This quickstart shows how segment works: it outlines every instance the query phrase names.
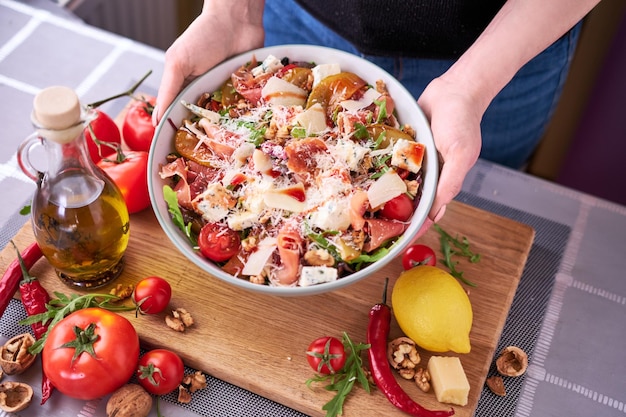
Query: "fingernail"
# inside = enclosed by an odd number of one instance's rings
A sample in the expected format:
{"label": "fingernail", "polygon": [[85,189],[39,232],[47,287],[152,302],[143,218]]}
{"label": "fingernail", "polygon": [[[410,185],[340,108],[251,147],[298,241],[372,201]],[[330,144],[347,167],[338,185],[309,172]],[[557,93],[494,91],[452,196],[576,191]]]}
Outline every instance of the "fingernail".
{"label": "fingernail", "polygon": [[444,216],[446,209],[446,205],[442,205],[434,217],[433,222],[437,222]]}

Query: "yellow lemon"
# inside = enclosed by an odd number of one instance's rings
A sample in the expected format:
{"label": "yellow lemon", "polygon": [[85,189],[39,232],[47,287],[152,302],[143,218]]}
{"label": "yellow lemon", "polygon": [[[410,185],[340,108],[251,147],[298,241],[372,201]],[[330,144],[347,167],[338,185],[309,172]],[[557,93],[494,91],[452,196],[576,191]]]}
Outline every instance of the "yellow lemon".
{"label": "yellow lemon", "polygon": [[447,272],[436,267],[423,265],[415,267],[401,273],[392,290],[392,306],[394,315],[400,327],[405,334],[423,348],[435,352],[441,352],[452,351],[458,353],[469,353],[471,348],[469,336],[473,319],[473,313],[471,304],[466,292],[456,279]]}

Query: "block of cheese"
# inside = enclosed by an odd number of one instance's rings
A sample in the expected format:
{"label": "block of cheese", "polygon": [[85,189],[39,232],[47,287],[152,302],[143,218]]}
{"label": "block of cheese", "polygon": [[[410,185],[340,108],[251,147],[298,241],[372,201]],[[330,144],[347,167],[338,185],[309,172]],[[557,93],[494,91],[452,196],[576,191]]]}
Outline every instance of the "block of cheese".
{"label": "block of cheese", "polygon": [[470,386],[459,358],[457,357],[433,356],[429,360],[427,368],[431,377],[431,384],[435,393],[436,397],[439,402],[453,404],[461,406],[467,405]]}

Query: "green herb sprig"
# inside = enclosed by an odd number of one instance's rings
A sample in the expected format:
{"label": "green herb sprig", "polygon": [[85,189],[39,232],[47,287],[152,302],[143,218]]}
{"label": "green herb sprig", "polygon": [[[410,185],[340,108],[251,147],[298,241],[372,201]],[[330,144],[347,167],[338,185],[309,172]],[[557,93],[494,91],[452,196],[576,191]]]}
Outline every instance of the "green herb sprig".
{"label": "green herb sprig", "polygon": [[326,412],[326,417],[334,417],[343,414],[343,404],[357,382],[364,388],[366,392],[370,393],[372,385],[365,374],[363,367],[361,356],[362,351],[369,349],[370,345],[361,343],[354,344],[346,332],[344,332],[342,339],[347,356],[346,362],[341,370],[333,374],[325,375],[317,375],[307,380],[306,385],[310,388],[312,383],[327,383],[324,388],[330,391],[336,391],[335,396],[321,408]]}
{"label": "green herb sprig", "polygon": [[440,261],[450,270],[450,274],[467,285],[472,287],[476,287],[476,284],[463,277],[463,272],[458,270],[457,267],[458,261],[453,260],[452,257],[456,255],[467,258],[472,263],[476,263],[480,261],[481,255],[472,252],[468,239],[464,237],[460,240],[456,237],[452,236],[444,230],[437,224],[434,224],[433,226],[440,236],[441,251],[442,251],[444,257]]}
{"label": "green herb sprig", "polygon": [[44,345],[48,335],[52,328],[60,321],[68,315],[74,312],[85,308],[96,307],[105,309],[111,311],[130,311],[135,310],[136,306],[131,306],[115,303],[121,299],[117,296],[109,294],[99,294],[95,293],[83,295],[75,294],[67,295],[56,291],[54,294],[56,298],[51,299],[46,305],[47,311],[43,313],[30,316],[20,321],[19,324],[24,325],[31,325],[35,323],[48,324],[48,329],[45,334],[32,345],[29,349],[30,354],[36,354],[42,351]]}

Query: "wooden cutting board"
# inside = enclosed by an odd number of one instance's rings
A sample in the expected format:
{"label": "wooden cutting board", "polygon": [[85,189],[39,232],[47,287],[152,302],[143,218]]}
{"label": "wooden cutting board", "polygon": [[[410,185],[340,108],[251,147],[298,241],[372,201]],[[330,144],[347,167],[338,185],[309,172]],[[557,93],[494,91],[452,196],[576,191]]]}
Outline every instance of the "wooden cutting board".
{"label": "wooden cutting board", "polygon": [[[402,268],[399,258],[370,277],[339,291],[314,296],[282,298],[253,293],[225,283],[205,273],[178,253],[161,229],[152,211],[148,209],[131,217],[131,237],[126,257],[126,267],[116,283],[132,284],[149,275],[158,275],[168,279],[173,288],[171,307],[184,307],[193,315],[196,324],[184,333],[177,333],[164,326],[164,315],[135,317],[133,312],[123,314],[135,325],[145,348],[166,347],[179,353],[187,365],[312,416],[324,416],[321,408],[333,395],[321,387],[308,389],[304,382],[313,375],[305,359],[305,351],[310,342],[319,336],[330,335],[340,337],[345,330],[355,342],[364,342],[369,311],[372,306],[381,301],[384,278],[390,277],[390,289]],[[472,347],[471,354],[459,355],[471,385],[469,404],[463,407],[455,406],[457,416],[472,416],[476,406],[534,237],[534,231],[530,227],[454,201],[439,224],[452,235],[467,236],[473,250],[483,256],[477,265],[461,261],[459,269],[478,286],[469,291],[474,313],[474,324],[470,335]],[[358,387],[349,397],[344,406],[344,416],[384,415],[389,416],[404,416],[378,391],[368,394]],[[62,284],[46,260],[40,260],[30,272],[39,278],[48,291],[73,292]],[[401,381],[403,388],[417,401],[428,408],[443,409],[449,407],[437,402],[433,393],[423,393],[413,383]],[[34,240],[29,221],[13,239],[19,248],[24,248]],[[0,255],[0,270],[4,271],[15,256],[13,246],[7,245]],[[419,242],[439,249],[438,235],[432,228]],[[391,337],[401,336],[401,331],[393,320]],[[421,352],[424,366],[430,356],[428,352]],[[113,284],[96,291],[108,292]]]}

